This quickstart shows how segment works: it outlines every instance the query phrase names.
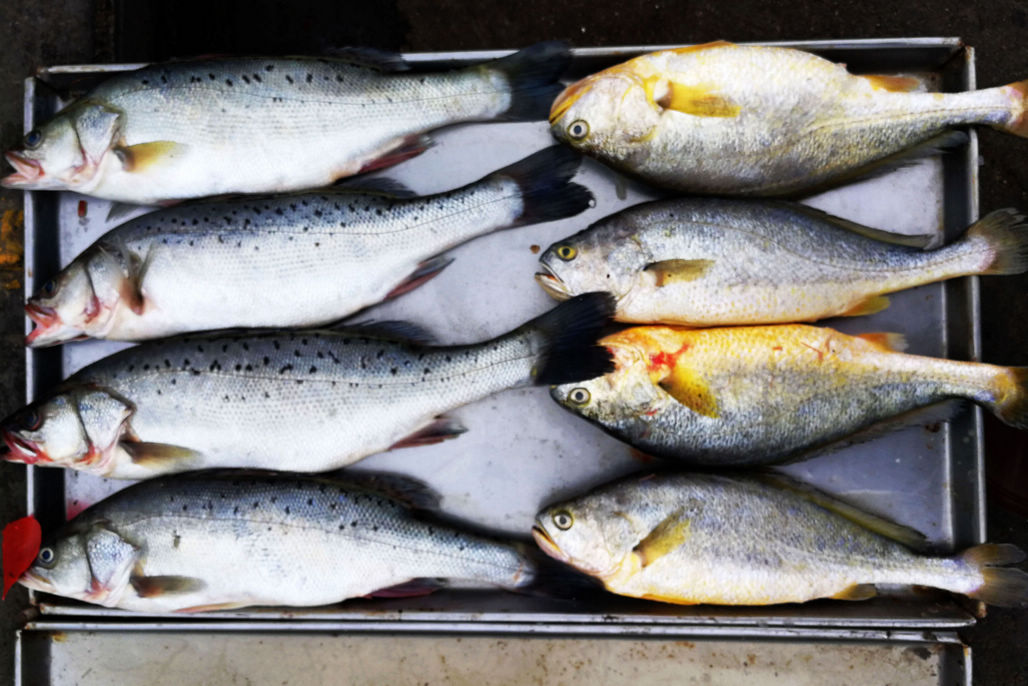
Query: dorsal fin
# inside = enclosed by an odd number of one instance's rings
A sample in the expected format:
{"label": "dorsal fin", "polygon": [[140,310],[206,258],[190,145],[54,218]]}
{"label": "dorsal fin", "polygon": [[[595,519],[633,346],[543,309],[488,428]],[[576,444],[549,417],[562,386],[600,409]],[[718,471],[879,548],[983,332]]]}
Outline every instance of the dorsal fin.
{"label": "dorsal fin", "polygon": [[336,333],[345,332],[361,337],[378,338],[427,345],[437,342],[436,336],[419,324],[401,320],[366,320],[361,322],[349,322],[332,325],[331,330]]}
{"label": "dorsal fin", "polygon": [[823,221],[834,225],[841,229],[854,233],[873,240],[896,245],[923,249],[929,247],[938,239],[935,233],[919,234],[900,234],[870,227],[836,216],[814,207],[790,202],[781,202],[771,201],[781,205],[791,210],[805,215],[817,221]]}
{"label": "dorsal fin", "polygon": [[852,505],[827,494],[807,484],[799,482],[780,474],[767,472],[759,474],[753,477],[758,481],[778,489],[788,491],[809,501],[879,535],[893,540],[915,550],[923,550],[927,545],[927,538],[918,531],[864,511]]}

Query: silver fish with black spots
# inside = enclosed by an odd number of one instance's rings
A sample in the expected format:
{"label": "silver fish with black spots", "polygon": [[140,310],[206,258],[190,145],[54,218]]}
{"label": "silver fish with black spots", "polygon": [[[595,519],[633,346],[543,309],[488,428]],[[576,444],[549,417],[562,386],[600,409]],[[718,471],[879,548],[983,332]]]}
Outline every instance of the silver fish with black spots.
{"label": "silver fish with black spots", "polygon": [[555,145],[463,188],[422,198],[328,190],[268,197],[244,197],[183,205],[139,217],[104,234],[29,299],[25,309],[35,325],[26,340],[32,346],[50,345],[85,336],[119,340],[142,340],[188,332],[239,327],[309,327],[336,321],[360,309],[414,288],[440,272],[451,260],[440,253],[475,237],[498,230],[571,216],[589,207],[593,195],[583,187],[570,181],[581,159],[572,151]]}
{"label": "silver fish with black spots", "polygon": [[610,353],[594,344],[614,308],[608,294],[587,294],[565,303],[513,331],[486,342],[442,347],[397,340],[394,334],[370,329],[208,333],[151,341],[122,351],[80,370],[52,392],[1,422],[4,459],[46,466],[71,467],[114,478],[146,478],[163,473],[213,467],[247,467],[319,472],[341,467],[373,453],[396,447],[432,443],[456,436],[466,429],[443,413],[506,389],[595,377],[611,369]]}

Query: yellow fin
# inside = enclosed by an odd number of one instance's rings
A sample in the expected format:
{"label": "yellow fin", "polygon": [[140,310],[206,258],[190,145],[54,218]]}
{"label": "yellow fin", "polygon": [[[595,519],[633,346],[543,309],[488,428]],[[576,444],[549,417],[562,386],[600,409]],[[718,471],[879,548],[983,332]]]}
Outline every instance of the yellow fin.
{"label": "yellow fin", "polygon": [[672,49],[669,51],[679,55],[695,52],[707,50],[712,48],[733,47],[736,45],[731,42],[723,40],[718,40],[702,44],[700,44]]}
{"label": "yellow fin", "polygon": [[918,90],[921,85],[920,81],[914,77],[887,75],[866,75],[862,77],[871,83],[873,88],[877,90],[884,90],[894,92],[909,92]]}
{"label": "yellow fin", "polygon": [[877,595],[877,588],[872,584],[855,584],[830,597],[835,599],[855,601],[870,599]]}
{"label": "yellow fin", "polygon": [[850,504],[837,499],[804,483],[798,482],[779,474],[766,473],[756,476],[757,480],[773,487],[788,491],[840,516],[872,532],[895,541],[915,550],[923,550],[927,544],[927,538],[918,531],[864,511]]}
{"label": "yellow fin", "polygon": [[736,117],[742,108],[729,99],[715,93],[713,87],[699,84],[693,85],[682,84],[654,74],[646,80],[645,87],[647,95],[651,102],[665,109],[669,109],[694,116],[713,117]]}
{"label": "yellow fin", "polygon": [[[902,352],[907,349],[908,345],[904,335],[899,333],[877,332],[872,333],[866,333],[855,336],[870,343],[887,352]],[[889,299],[883,298],[887,301]]]}
{"label": "yellow fin", "polygon": [[656,594],[645,593],[638,596],[641,598],[646,600],[679,605],[695,605],[700,604],[706,601],[673,597]]}
{"label": "yellow fin", "polygon": [[633,551],[640,563],[640,567],[644,568],[676,549],[690,537],[691,520],[683,517],[683,510],[679,509],[663,520],[641,541],[636,545]]}
{"label": "yellow fin", "polygon": [[707,259],[697,259],[693,260],[681,259],[671,259],[651,263],[644,268],[645,271],[654,273],[656,277],[656,286],[661,287],[669,284],[692,281],[700,277],[713,265],[714,261]]}
{"label": "yellow fin", "polygon": [[852,308],[840,314],[840,316],[857,316],[874,314],[883,310],[889,307],[890,301],[889,297],[881,295],[869,296]]}
{"label": "yellow fin", "polygon": [[142,172],[154,165],[171,159],[185,151],[186,146],[172,141],[153,141],[125,147],[115,148],[115,152],[121,160],[125,171],[134,172]]}
{"label": "yellow fin", "polygon": [[200,453],[184,447],[159,443],[129,441],[123,440],[119,444],[130,457],[133,463],[150,469],[165,470],[173,468],[177,471],[182,471],[182,466],[195,462],[201,457]]}
{"label": "yellow fin", "polygon": [[718,414],[717,401],[706,381],[695,371],[683,366],[675,366],[668,375],[659,381],[658,385],[678,402],[698,414],[709,417],[716,418]]}

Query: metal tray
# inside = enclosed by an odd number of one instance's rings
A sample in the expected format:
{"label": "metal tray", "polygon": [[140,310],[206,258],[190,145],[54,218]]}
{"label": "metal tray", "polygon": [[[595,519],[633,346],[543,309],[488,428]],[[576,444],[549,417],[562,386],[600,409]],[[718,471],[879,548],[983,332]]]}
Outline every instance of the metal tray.
{"label": "metal tray", "polygon": [[[542,387],[503,393],[453,412],[471,430],[456,440],[425,448],[398,450],[361,461],[355,469],[391,470],[421,478],[442,493],[442,510],[478,525],[526,536],[539,506],[629,472],[648,468],[627,447],[557,407]],[[616,633],[645,625],[672,632],[685,625],[785,627],[813,626],[953,628],[972,624],[981,607],[942,593],[901,590],[862,604],[831,601],[765,608],[675,607],[611,596],[598,605],[523,597],[501,592],[449,591],[418,599],[349,602],[324,608],[211,613],[214,618],[286,619],[323,626],[404,627],[443,631],[482,625],[526,627],[576,625],[581,632]],[[981,413],[972,405],[944,426],[915,427],[824,457],[788,467],[786,472],[866,508],[924,532],[938,552],[954,551],[984,541]],[[435,332],[443,343],[481,340],[510,329],[555,304],[532,282],[539,249],[613,212],[651,197],[649,190],[587,160],[577,179],[594,190],[597,206],[573,219],[503,232],[475,240],[451,252],[457,260],[433,281],[400,299],[369,309],[362,317],[412,320]],[[968,145],[939,157],[809,199],[810,204],[871,226],[914,233],[936,230],[940,239],[952,240],[977,217],[977,139],[971,130]],[[892,307],[874,316],[830,322],[846,332],[897,331],[907,335],[911,353],[976,360],[980,353],[977,279],[966,278],[895,294]],[[384,173],[423,193],[458,187],[552,143],[545,122],[461,125],[434,134],[437,145],[422,155]],[[814,51],[862,73],[898,72],[916,75],[934,88],[956,91],[975,88],[974,52],[955,38],[779,43]],[[26,291],[52,274],[114,223],[105,221],[109,203],[69,193],[38,192],[26,196]],[[123,485],[75,472],[28,467],[28,507],[49,530],[85,506]],[[63,103],[57,93],[84,89],[110,72],[140,65],[49,67],[26,82],[25,129],[53,113]],[[30,399],[80,367],[125,345],[95,341],[27,352],[27,392]],[[569,78],[579,77],[654,48],[577,49]],[[125,613],[33,593],[40,612],[50,615],[125,618]],[[505,52],[411,54],[408,59],[425,66],[472,64]]]}
{"label": "metal tray", "polygon": [[663,639],[630,634],[589,640],[571,635],[534,634],[517,640],[490,634],[332,633],[324,628],[284,632],[280,623],[246,627],[194,625],[186,630],[164,626],[114,625],[64,626],[53,622],[19,632],[16,644],[15,686],[47,684],[146,686],[236,683],[322,684],[326,683],[415,685],[446,683],[490,685],[557,683],[573,686],[615,682],[636,684],[715,683],[730,686],[810,686],[816,684],[885,684],[971,686],[971,651],[950,633],[862,631],[820,632],[813,636],[791,631],[767,636],[735,631],[704,635],[686,631]]}

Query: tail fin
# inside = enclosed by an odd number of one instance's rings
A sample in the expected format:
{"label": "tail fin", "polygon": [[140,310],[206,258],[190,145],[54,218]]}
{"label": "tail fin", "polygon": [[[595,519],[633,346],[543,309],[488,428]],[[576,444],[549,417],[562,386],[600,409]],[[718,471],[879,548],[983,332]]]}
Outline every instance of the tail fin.
{"label": "tail fin", "polygon": [[568,45],[561,41],[548,41],[535,44],[490,64],[488,68],[502,72],[507,78],[512,96],[510,107],[499,118],[516,121],[523,120],[530,121],[546,119],[552,102],[563,88],[557,81],[569,65],[571,57]]}
{"label": "tail fin", "polygon": [[1009,120],[1004,124],[996,126],[1009,133],[1022,137],[1028,137],[1028,81],[1020,81],[999,88],[1007,94],[1012,104]]}
{"label": "tail fin", "polygon": [[608,350],[595,344],[604,328],[610,321],[615,309],[615,298],[608,293],[595,292],[583,294],[562,303],[553,309],[522,327],[542,336],[543,341],[539,359],[533,368],[533,383],[540,385],[553,385],[584,380],[604,375],[614,369],[613,360]]}
{"label": "tail fin", "polygon": [[1023,215],[1013,208],[1008,208],[992,212],[971,226],[967,231],[965,240],[969,242],[977,240],[984,242],[991,258],[990,262],[981,270],[981,274],[990,275],[1019,274],[1028,271],[1028,226]]}
{"label": "tail fin", "polygon": [[1000,369],[991,389],[994,394],[994,400],[985,404],[1002,422],[1020,429],[1028,429],[1028,367],[1009,367]]}
{"label": "tail fin", "polygon": [[1000,565],[1019,563],[1025,559],[1025,553],[1016,546],[1008,544],[984,544],[967,549],[960,557],[963,562],[981,571],[984,581],[978,589],[967,595],[991,605],[1007,607],[1028,607],[1028,573],[1019,569],[996,567]]}
{"label": "tail fin", "polygon": [[574,216],[594,204],[594,197],[588,189],[570,181],[577,171],[581,161],[581,155],[566,146],[553,145],[496,172],[490,176],[509,178],[517,183],[522,192],[523,208],[516,225],[532,224]]}

